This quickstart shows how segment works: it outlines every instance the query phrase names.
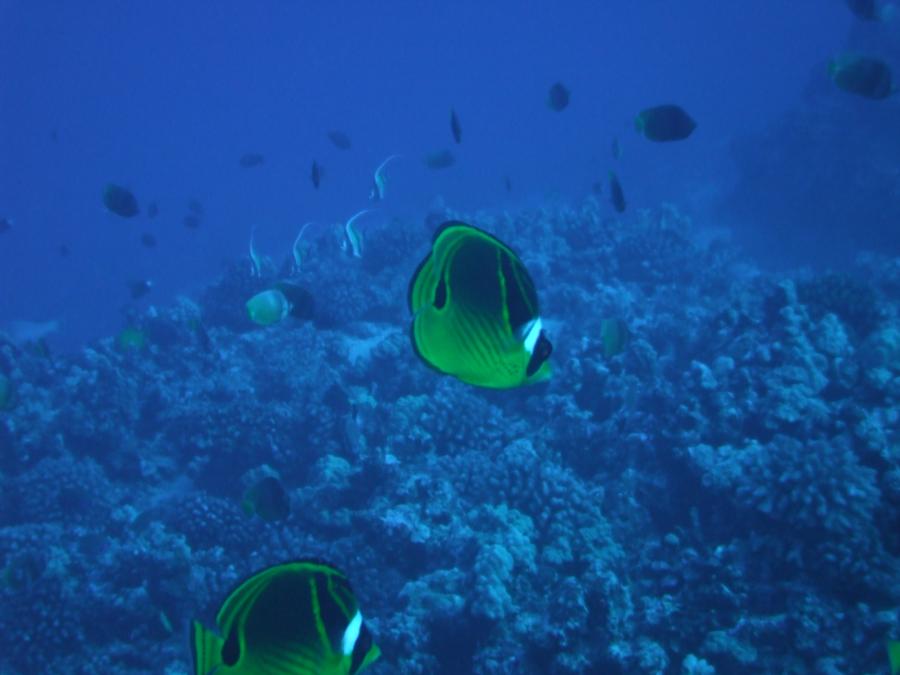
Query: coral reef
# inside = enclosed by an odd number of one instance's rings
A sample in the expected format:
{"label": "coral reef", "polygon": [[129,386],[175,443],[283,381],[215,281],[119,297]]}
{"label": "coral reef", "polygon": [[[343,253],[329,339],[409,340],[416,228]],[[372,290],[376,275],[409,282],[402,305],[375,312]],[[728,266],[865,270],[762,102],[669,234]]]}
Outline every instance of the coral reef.
{"label": "coral reef", "polygon": [[[368,231],[362,260],[344,255],[329,230],[310,240],[306,266],[293,278],[315,296],[316,316],[256,328],[245,316],[245,299],[284,275],[252,276],[246,263],[233,263],[198,297],[128,318],[144,339],[127,349],[110,337],[70,357],[44,354],[1,343],[0,475],[0,672],[189,673],[186,627],[193,617],[208,620],[232,585],[261,566],[301,556],[327,559],[348,573],[384,657],[370,672],[412,674],[738,673],[872,673],[884,668],[883,640],[900,632],[900,328],[897,261],[873,257],[861,260],[853,275],[764,276],[726,246],[700,242],[689,219],[669,205],[614,222],[592,197],[582,205],[469,216],[436,205],[429,223],[457,216],[491,231],[520,251],[535,279],[554,352],[551,382],[505,392],[474,389],[426,368],[409,348],[405,303],[406,283],[428,244],[430,226],[397,222]],[[249,476],[277,475],[291,502],[288,518],[268,521],[240,509]],[[621,319],[631,336],[621,353],[604,355],[599,326],[603,318]]]}

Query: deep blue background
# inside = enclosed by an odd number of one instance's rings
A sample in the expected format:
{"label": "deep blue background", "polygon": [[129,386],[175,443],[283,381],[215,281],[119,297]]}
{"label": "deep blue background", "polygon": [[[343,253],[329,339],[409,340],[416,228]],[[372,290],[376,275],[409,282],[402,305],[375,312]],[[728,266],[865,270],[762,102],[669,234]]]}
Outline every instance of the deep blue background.
{"label": "deep blue background", "polygon": [[[504,208],[537,203],[551,195],[579,199],[614,165],[608,148],[613,137],[620,137],[624,155],[616,165],[632,210],[670,199],[710,228],[707,208],[732,182],[729,148],[733,138],[760,130],[799,103],[811,77],[844,42],[855,20],[840,0],[545,2],[214,2],[0,2],[0,214],[14,219],[15,228],[0,238],[0,326],[13,319],[62,320],[57,346],[70,346],[121,327],[127,279],[152,278],[157,285],[148,301],[163,302],[208,283],[224,260],[244,255],[253,223],[262,252],[285,256],[297,229],[304,221],[338,222],[366,205],[372,170],[390,152],[404,155],[393,167],[389,198],[378,218],[400,215],[419,220],[436,194],[458,209]],[[700,123],[690,142],[660,146],[645,141],[633,131],[633,117],[644,106],[670,101],[682,104]],[[142,204],[157,200],[161,215],[124,220],[103,210],[99,194],[109,180],[131,187]],[[420,158],[428,151],[453,145],[448,126],[451,105],[458,111],[464,133],[456,167],[436,173],[425,169]],[[559,79],[573,92],[569,109],[557,114],[545,105],[548,87]],[[181,222],[191,197],[203,203],[206,213],[201,230],[187,230]],[[324,134],[330,129],[343,129],[354,142],[350,152],[334,149]],[[238,157],[249,150],[266,155],[264,167],[239,169]],[[326,168],[321,190],[314,190],[308,177],[313,157]],[[138,241],[143,230],[158,234],[159,248],[147,250]],[[72,250],[67,259],[56,252],[63,242]],[[510,175],[514,192],[504,191],[503,175]]]}

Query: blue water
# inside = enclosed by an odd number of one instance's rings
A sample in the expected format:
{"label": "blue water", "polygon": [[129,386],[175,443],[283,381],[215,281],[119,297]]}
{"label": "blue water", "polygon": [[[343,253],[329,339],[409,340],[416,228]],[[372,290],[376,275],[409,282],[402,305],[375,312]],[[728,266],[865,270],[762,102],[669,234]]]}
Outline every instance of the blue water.
{"label": "blue water", "polygon": [[[881,59],[900,74],[900,17],[865,23],[841,0],[623,0],[619,2],[173,2],[0,2],[0,218],[12,224],[0,234],[0,673],[193,673],[186,634],[194,618],[214,629],[216,611],[240,578],[297,557],[325,559],[347,573],[382,656],[372,675],[889,673],[885,643],[900,637],[900,100],[869,100],[841,90],[828,78],[828,59],[845,50]],[[518,252],[534,283],[552,352],[549,382],[502,391],[479,389],[427,367],[411,346],[407,287],[439,224],[453,217],[483,228]],[[251,323],[244,303],[287,279],[310,294],[315,310],[265,327]],[[681,105],[698,124],[686,140],[654,144],[634,130],[639,110],[666,102]],[[266,477],[285,490],[277,518],[245,511],[246,497]],[[110,182],[133,191],[142,213],[125,219],[105,209],[101,195]],[[352,257],[341,225],[364,208],[362,257]],[[374,167],[393,154],[385,200],[369,201]],[[572,92],[568,108],[554,112],[546,97],[556,81]],[[628,207],[618,214],[610,203],[609,171],[620,179]],[[307,221],[303,266],[292,271],[291,243]],[[456,157],[450,168],[427,168],[425,156],[446,149]],[[149,294],[132,299],[129,283],[151,280]],[[345,132],[353,147],[335,148],[329,131]],[[451,136],[451,109],[460,117],[461,144]],[[198,228],[184,226],[194,204],[202,211]],[[261,166],[241,167],[246,152],[264,156]],[[318,190],[309,177],[314,160],[323,170]],[[250,235],[263,266],[250,264]]]}
{"label": "blue water", "polygon": [[[222,261],[243,255],[254,223],[262,250],[285,252],[300,224],[309,220],[339,222],[365,205],[373,168],[387,155],[400,152],[406,158],[395,166],[395,194],[383,214],[416,218],[437,194],[458,209],[495,209],[538,203],[549,195],[579,199],[610,169],[609,145],[618,136],[624,152],[618,169],[635,209],[668,200],[693,209],[695,217],[709,227],[753,227],[709,214],[737,178],[730,148],[734,140],[761,130],[801,104],[808,82],[825,80],[824,61],[843,45],[856,20],[839,1],[754,4],[689,2],[553,3],[448,3],[424,8],[413,2],[361,7],[358,2],[324,6],[304,2],[226,3],[28,3],[7,0],[0,5],[0,58],[5,65],[0,83],[0,215],[14,219],[16,229],[0,237],[0,278],[6,291],[0,297],[0,320],[62,321],[56,345],[70,348],[119,328],[129,278],[152,278],[157,285],[149,300],[164,303],[217,275]],[[661,147],[642,142],[631,126],[637,110],[666,100],[682,104],[700,123],[689,144]],[[99,194],[110,180],[131,187],[142,205],[158,202],[159,218],[125,221],[102,210]],[[452,146],[448,123],[450,106],[457,108],[465,135],[455,168],[429,173],[419,160],[426,151]],[[560,80],[573,92],[570,108],[555,114],[544,105],[548,88]],[[188,199],[200,200],[207,214],[199,232],[182,226]],[[345,130],[354,144],[350,152],[337,151],[324,136],[329,129]],[[267,163],[252,171],[238,168],[238,156],[249,151],[264,153]],[[326,168],[321,190],[314,190],[308,177],[313,158]],[[158,234],[159,248],[147,251],[138,240],[144,230]],[[507,174],[515,189],[511,195],[502,186]],[[72,251],[66,259],[57,253],[63,243]]]}

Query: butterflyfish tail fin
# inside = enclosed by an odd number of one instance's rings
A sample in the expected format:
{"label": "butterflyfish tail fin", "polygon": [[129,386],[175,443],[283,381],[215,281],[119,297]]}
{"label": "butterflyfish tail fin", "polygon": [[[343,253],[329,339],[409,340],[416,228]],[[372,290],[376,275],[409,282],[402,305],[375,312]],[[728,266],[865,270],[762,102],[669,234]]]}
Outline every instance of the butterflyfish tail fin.
{"label": "butterflyfish tail fin", "polygon": [[223,639],[219,637],[195,620],[190,625],[190,641],[192,652],[195,675],[209,675],[215,672],[218,667],[223,664],[221,657]]}

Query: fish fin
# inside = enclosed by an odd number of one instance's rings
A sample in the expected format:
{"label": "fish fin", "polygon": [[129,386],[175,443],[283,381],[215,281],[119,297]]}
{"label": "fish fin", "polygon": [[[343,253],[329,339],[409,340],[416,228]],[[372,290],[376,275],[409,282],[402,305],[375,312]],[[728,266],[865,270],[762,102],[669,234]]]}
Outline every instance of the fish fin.
{"label": "fish fin", "polygon": [[891,670],[891,675],[897,675],[900,671],[900,640],[889,640],[886,645],[888,653]]}
{"label": "fish fin", "polygon": [[218,667],[223,664],[221,657],[222,648],[224,640],[195,620],[190,624],[190,639],[195,675],[209,675],[215,672]]}
{"label": "fish fin", "polygon": [[264,652],[254,656],[252,664],[260,666],[258,672],[270,675],[319,675],[325,672],[332,672],[324,662],[328,658],[307,650],[298,650],[285,647],[272,646]]}

